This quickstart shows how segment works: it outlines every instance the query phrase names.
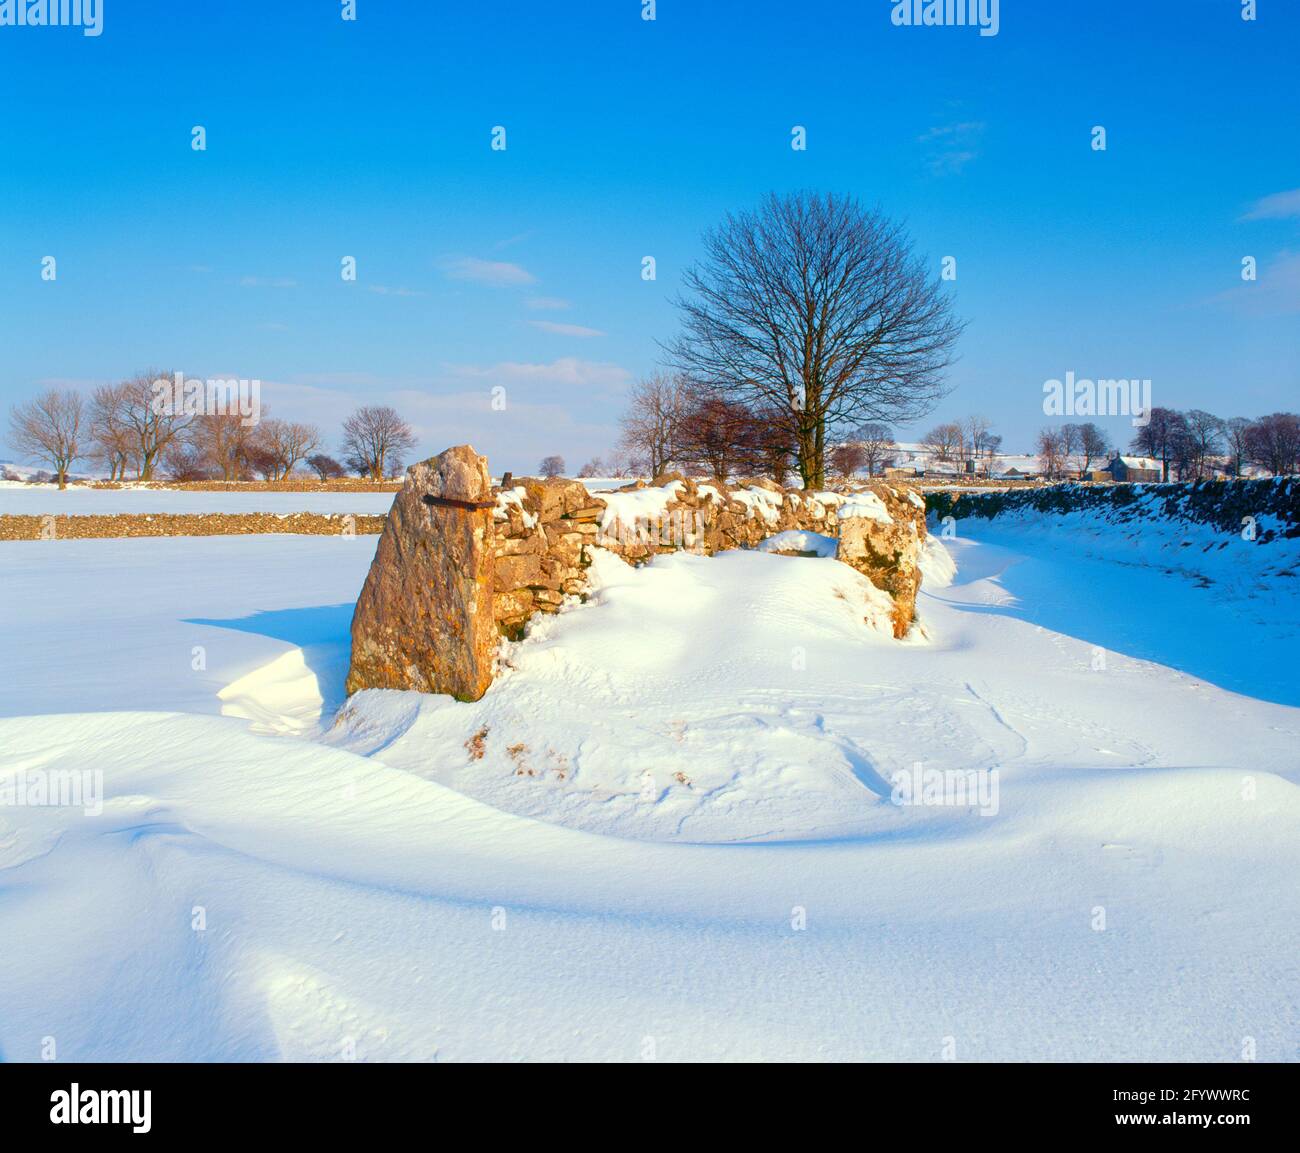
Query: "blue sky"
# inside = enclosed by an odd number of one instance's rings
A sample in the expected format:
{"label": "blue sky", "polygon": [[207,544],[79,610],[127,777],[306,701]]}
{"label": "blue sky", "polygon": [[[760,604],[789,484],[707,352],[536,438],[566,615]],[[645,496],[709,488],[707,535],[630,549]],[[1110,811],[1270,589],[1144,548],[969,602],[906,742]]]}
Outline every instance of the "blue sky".
{"label": "blue sky", "polygon": [[[572,468],[612,445],[627,383],[653,367],[676,322],[670,301],[706,227],[775,188],[848,191],[906,221],[922,253],[957,257],[956,309],[968,322],[949,399],[925,422],[982,411],[1013,449],[1028,449],[1043,417],[1042,382],[1065,375],[1151,378],[1155,403],[1250,416],[1300,404],[1300,5],[1259,0],[1257,21],[1242,21],[1239,0],[1002,0],[997,37],[962,28],[895,28],[891,0],[659,0],[655,22],[641,19],[641,1],[422,3],[358,0],[356,22],[343,22],[336,0],[172,4],[103,0],[103,35],[90,39],[69,28],[0,28],[0,406],[54,383],[87,387],[150,366],[259,379],[271,414],[317,421],[333,444],[341,418],[358,403],[392,403],[416,425],[427,453],[468,439],[499,469],[532,470],[543,453],[562,452]],[[1242,283],[1241,258],[1258,258],[1259,281]],[[807,127],[807,151],[790,149],[791,126]],[[1107,152],[1091,150],[1092,126],[1107,127]],[[206,127],[208,151],[191,150],[192,126]],[[57,257],[58,281],[40,280],[45,255]],[[346,255],[358,259],[356,284],[338,275]],[[506,151],[489,148],[494,125],[507,128]],[[641,280],[642,256],[656,257],[657,280]],[[492,411],[492,386],[506,388],[506,410]]]}

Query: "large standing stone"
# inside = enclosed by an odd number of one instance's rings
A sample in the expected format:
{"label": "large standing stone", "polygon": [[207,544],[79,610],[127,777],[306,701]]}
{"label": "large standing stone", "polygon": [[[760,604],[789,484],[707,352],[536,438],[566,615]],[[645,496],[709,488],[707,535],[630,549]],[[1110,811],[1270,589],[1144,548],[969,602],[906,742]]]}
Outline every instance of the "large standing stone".
{"label": "large standing stone", "polygon": [[492,511],[494,502],[486,459],[464,444],[410,468],[392,506],[353,617],[351,663],[346,687],[349,694],[365,688],[407,689],[430,693],[446,693],[462,700],[479,700],[491,683],[497,635],[493,611],[494,542]]}

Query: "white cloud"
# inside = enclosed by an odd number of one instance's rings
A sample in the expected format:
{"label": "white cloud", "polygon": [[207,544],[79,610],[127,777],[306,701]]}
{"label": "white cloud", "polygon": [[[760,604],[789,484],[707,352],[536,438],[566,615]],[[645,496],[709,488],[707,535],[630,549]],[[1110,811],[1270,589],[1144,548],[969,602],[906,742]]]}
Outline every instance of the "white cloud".
{"label": "white cloud", "polygon": [[586,338],[606,335],[602,331],[580,325],[559,323],[540,320],[533,320],[529,322],[532,326],[549,333],[573,337]]}
{"label": "white cloud", "polygon": [[469,281],[494,286],[517,286],[535,283],[536,278],[519,264],[501,261],[488,261],[473,257],[458,257],[446,261],[443,266],[447,276],[452,279]]}
{"label": "white cloud", "polygon": [[1270,195],[1259,199],[1241,219],[1247,221],[1270,219],[1282,219],[1292,217],[1300,217],[1300,188]]}

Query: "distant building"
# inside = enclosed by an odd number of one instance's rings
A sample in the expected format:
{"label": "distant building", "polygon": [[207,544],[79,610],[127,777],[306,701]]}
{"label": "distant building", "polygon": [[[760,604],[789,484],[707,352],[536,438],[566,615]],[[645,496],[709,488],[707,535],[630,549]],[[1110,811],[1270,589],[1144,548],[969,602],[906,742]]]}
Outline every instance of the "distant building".
{"label": "distant building", "polygon": [[1159,482],[1162,478],[1162,470],[1160,462],[1151,458],[1116,455],[1107,465],[1105,470],[1115,482]]}

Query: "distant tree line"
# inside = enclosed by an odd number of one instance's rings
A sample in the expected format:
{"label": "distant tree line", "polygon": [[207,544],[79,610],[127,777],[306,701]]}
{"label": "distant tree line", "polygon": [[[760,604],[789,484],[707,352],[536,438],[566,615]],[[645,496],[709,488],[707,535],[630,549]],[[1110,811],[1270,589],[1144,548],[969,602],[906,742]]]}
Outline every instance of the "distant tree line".
{"label": "distant tree line", "polygon": [[80,461],[106,474],[110,480],[241,481],[286,479],[296,471],[308,469],[324,481],[351,473],[377,481],[400,474],[417,437],[409,424],[390,406],[363,406],[343,421],[339,460],[323,451],[323,436],[317,425],[268,417],[264,408],[259,419],[251,420],[237,411],[218,413],[177,413],[158,405],[154,382],[172,375],[150,369],[118,383],[98,387],[88,396],[74,390],[50,389],[10,410],[8,440],[19,453],[48,467],[52,477],[63,488],[74,465]]}
{"label": "distant tree line", "polygon": [[992,422],[983,415],[973,414],[961,420],[942,422],[932,427],[920,440],[931,459],[944,463],[970,464],[973,472],[990,474],[1002,444],[1002,436],[993,432]]}
{"label": "distant tree line", "polygon": [[1113,449],[1110,439],[1102,428],[1094,422],[1068,422],[1047,427],[1039,432],[1035,446],[1041,475],[1049,479],[1058,479],[1073,471],[1086,473],[1110,461]]}
{"label": "distant tree line", "polygon": [[[1275,476],[1300,472],[1300,414],[1274,413],[1254,419],[1239,417],[1224,419],[1199,408],[1182,411],[1154,406],[1148,422],[1137,429],[1128,448],[1131,453],[1157,462],[1163,480],[1185,481],[1206,479],[1219,474],[1238,478],[1249,466]],[[1036,449],[1043,475],[1054,479],[1073,471],[1086,472],[1108,459],[1112,450],[1103,432],[1094,423],[1050,425],[1039,433]]]}
{"label": "distant tree line", "polygon": [[1239,417],[1224,419],[1200,409],[1182,411],[1154,406],[1148,423],[1137,430],[1132,442],[1132,450],[1160,462],[1163,480],[1189,480],[1206,478],[1219,470],[1237,478],[1248,465],[1273,475],[1293,474],[1300,470],[1300,415],[1293,413],[1273,413],[1254,419]]}

